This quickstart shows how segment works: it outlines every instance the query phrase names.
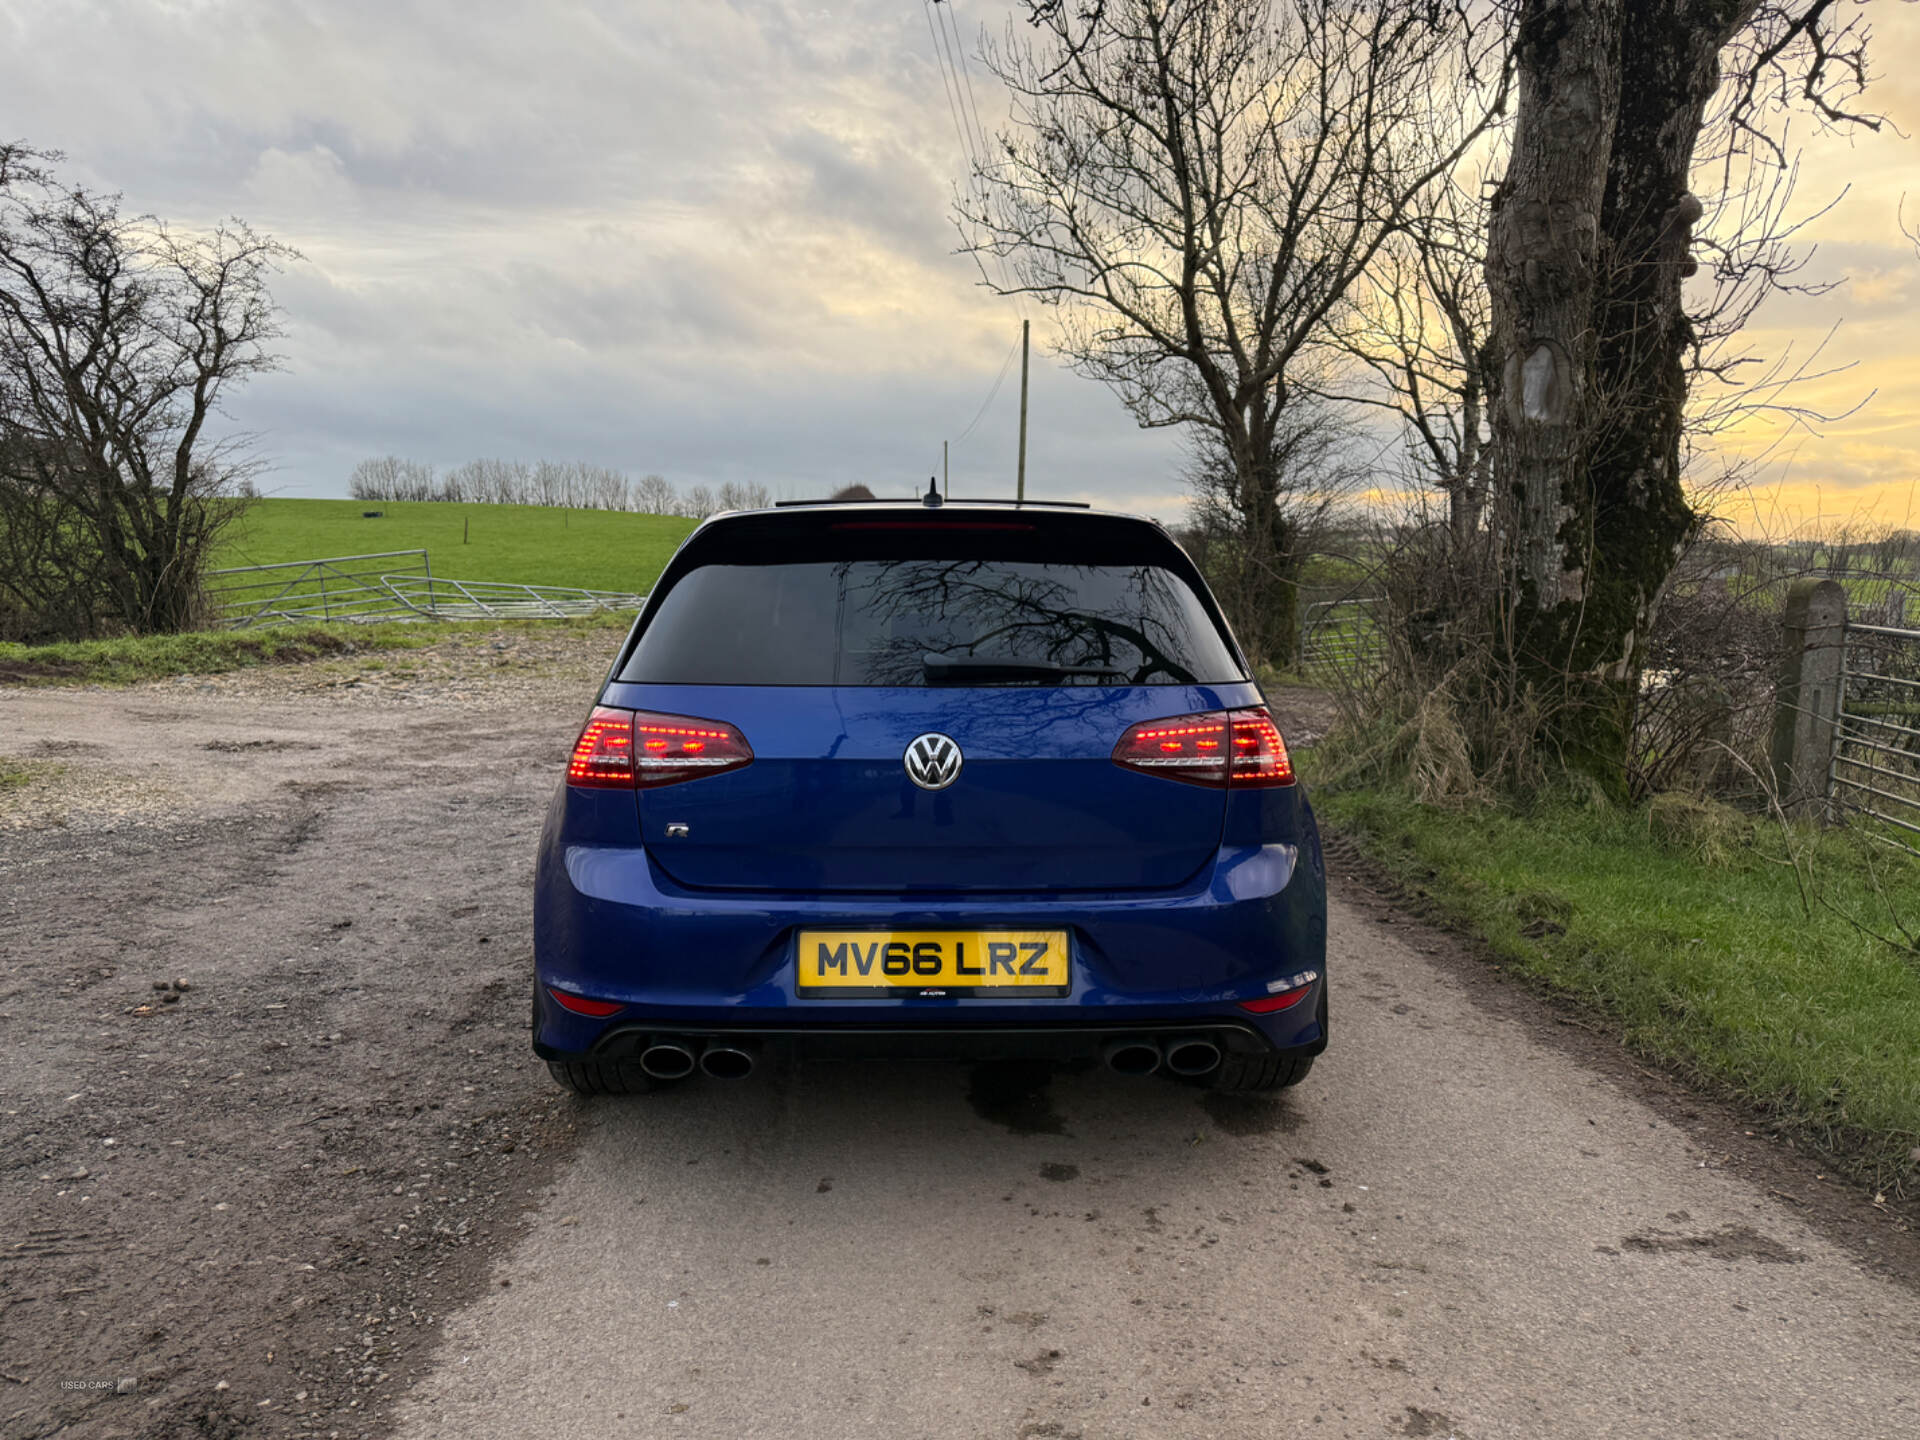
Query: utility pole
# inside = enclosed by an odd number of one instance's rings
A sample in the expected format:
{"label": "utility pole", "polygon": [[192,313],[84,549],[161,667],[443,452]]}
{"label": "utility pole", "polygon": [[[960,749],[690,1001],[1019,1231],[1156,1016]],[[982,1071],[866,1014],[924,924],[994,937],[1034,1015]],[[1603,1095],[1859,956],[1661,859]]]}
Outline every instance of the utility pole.
{"label": "utility pole", "polygon": [[1022,359],[1016,500],[1024,502],[1026,461],[1029,362],[1028,355],[1030,321],[1022,319]]}
{"label": "utility pole", "polygon": [[950,498],[950,481],[948,463],[949,442],[943,439],[942,488],[943,498]]}

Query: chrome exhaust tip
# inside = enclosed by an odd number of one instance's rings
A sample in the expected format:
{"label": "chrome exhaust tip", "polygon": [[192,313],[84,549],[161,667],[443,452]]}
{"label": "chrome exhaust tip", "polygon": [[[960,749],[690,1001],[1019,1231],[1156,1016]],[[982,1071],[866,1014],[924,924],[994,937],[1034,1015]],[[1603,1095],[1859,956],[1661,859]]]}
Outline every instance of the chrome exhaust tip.
{"label": "chrome exhaust tip", "polygon": [[703,1074],[716,1079],[741,1079],[749,1075],[755,1067],[756,1060],[752,1050],[726,1043],[715,1043],[707,1046],[700,1055],[699,1064]]}
{"label": "chrome exhaust tip", "polygon": [[684,1078],[692,1073],[696,1064],[695,1052],[686,1044],[676,1040],[656,1042],[644,1050],[638,1060],[644,1073],[654,1078],[667,1080]]}
{"label": "chrome exhaust tip", "polygon": [[1108,1067],[1116,1073],[1131,1075],[1149,1075],[1159,1067],[1162,1061],[1160,1048],[1150,1039],[1122,1039],[1108,1042],[1103,1048],[1103,1056]]}
{"label": "chrome exhaust tip", "polygon": [[1170,1072],[1184,1076],[1201,1076],[1209,1073],[1221,1064],[1222,1053],[1218,1045],[1211,1040],[1200,1036],[1174,1037],[1165,1042],[1165,1064]]}

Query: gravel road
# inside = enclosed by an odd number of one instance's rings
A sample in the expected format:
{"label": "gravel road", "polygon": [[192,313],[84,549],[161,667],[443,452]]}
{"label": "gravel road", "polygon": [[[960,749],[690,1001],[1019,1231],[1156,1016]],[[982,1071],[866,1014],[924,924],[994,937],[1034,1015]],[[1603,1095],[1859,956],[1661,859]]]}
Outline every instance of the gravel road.
{"label": "gravel road", "polygon": [[1920,1314],[1911,1231],[1722,1109],[1656,1077],[1335,870],[1333,1047],[1304,1086],[1282,1098],[1228,1100],[1166,1083],[1004,1066],[771,1065],[748,1080],[588,1105],[560,1096],[526,1052],[527,882],[538,817],[610,641],[465,640],[371,669],[360,658],[121,690],[0,690],[0,753],[31,777],[0,796],[0,1436],[521,1436],[1076,1437],[1888,1437],[1920,1434]]}

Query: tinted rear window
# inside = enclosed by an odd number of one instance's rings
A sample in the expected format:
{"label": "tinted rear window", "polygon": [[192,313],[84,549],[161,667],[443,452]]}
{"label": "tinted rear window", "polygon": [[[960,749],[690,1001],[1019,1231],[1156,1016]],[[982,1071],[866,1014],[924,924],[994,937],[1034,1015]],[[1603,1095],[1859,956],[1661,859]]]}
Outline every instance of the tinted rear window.
{"label": "tinted rear window", "polygon": [[1229,683],[1245,678],[1204,602],[1181,573],[1135,556],[1122,563],[1079,563],[1033,558],[1031,540],[1003,557],[957,556],[949,543],[921,547],[950,553],[875,556],[871,543],[842,558],[776,559],[761,553],[689,569],[661,598],[619,678],[642,683],[865,686]]}

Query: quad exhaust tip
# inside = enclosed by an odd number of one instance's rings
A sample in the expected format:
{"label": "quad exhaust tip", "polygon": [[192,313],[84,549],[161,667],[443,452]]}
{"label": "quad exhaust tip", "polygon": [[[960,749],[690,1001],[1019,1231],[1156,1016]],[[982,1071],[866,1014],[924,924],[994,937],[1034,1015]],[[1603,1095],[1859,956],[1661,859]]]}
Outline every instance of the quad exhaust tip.
{"label": "quad exhaust tip", "polygon": [[1201,1076],[1209,1073],[1221,1064],[1222,1053],[1216,1042],[1200,1036],[1185,1036],[1166,1040],[1164,1048],[1166,1068],[1172,1073],[1184,1076]]}
{"label": "quad exhaust tip", "polygon": [[722,1042],[709,1045],[700,1054],[699,1065],[704,1074],[714,1079],[741,1079],[749,1075],[755,1067],[755,1056],[751,1050]]}
{"label": "quad exhaust tip", "polygon": [[665,1080],[684,1078],[692,1073],[696,1065],[696,1053],[687,1045],[679,1041],[669,1040],[654,1043],[644,1050],[639,1058],[640,1067],[648,1076]]}
{"label": "quad exhaust tip", "polygon": [[1104,1048],[1104,1058],[1109,1068],[1117,1073],[1131,1075],[1147,1075],[1159,1068],[1162,1062],[1162,1055],[1159,1045],[1150,1039],[1128,1039],[1109,1042]]}

